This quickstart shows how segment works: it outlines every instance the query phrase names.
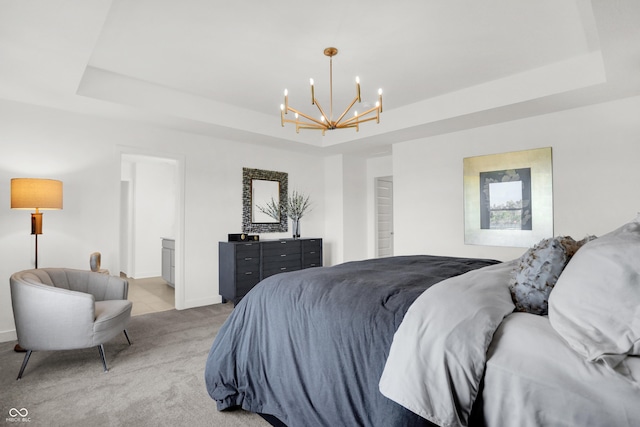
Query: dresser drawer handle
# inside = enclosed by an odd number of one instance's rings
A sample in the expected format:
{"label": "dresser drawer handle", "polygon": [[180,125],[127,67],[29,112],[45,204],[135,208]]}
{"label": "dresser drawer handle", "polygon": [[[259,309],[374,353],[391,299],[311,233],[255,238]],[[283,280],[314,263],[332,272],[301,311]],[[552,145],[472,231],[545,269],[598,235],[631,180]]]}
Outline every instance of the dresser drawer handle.
{"label": "dresser drawer handle", "polygon": [[308,253],[312,254],[315,254],[317,252],[314,251],[312,251]]}
{"label": "dresser drawer handle", "polygon": [[284,257],[288,256],[286,255],[288,254],[282,254],[279,256]]}
{"label": "dresser drawer handle", "polygon": [[310,264],[310,267],[315,267],[316,265],[317,264],[314,263]]}
{"label": "dresser drawer handle", "polygon": [[281,267],[280,270],[282,271],[287,270],[287,267]]}
{"label": "dresser drawer handle", "polygon": [[245,272],[245,275],[251,275],[254,273],[252,272]]}
{"label": "dresser drawer handle", "polygon": [[248,257],[244,258],[245,261],[249,261],[253,259],[252,257]]}

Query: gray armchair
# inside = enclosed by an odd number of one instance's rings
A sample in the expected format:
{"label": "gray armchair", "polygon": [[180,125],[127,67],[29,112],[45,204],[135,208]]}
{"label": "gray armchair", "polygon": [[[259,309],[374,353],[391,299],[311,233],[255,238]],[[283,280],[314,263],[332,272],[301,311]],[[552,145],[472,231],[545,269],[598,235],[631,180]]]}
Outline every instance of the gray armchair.
{"label": "gray armchair", "polygon": [[14,317],[19,346],[27,350],[17,380],[21,378],[32,352],[40,350],[70,350],[97,346],[102,360],[104,371],[108,371],[103,344],[123,331],[130,346],[131,344],[125,328],[131,316],[132,303],[127,300],[128,290],[128,283],[126,279],[90,271],[59,268],[41,268],[14,273],[10,278],[10,287]]}

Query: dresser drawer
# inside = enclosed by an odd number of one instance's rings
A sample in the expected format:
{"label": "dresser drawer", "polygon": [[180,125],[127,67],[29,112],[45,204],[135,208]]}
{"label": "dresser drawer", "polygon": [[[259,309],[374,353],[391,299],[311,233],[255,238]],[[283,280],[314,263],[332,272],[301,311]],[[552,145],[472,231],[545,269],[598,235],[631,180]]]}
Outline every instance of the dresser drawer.
{"label": "dresser drawer", "polygon": [[292,260],[300,262],[301,258],[301,253],[296,253],[294,254],[283,254],[267,256],[263,256],[263,266],[266,267],[272,265],[278,266],[282,263]]}
{"label": "dresser drawer", "polygon": [[263,267],[262,277],[265,278],[275,274],[292,271],[301,270],[301,262],[300,258],[295,258],[297,259],[292,259],[266,264]]}
{"label": "dresser drawer", "polygon": [[307,268],[316,267],[322,266],[322,258],[320,253],[316,253],[312,254],[306,254],[304,255],[303,264],[303,268]]}
{"label": "dresser drawer", "polygon": [[274,257],[284,255],[301,254],[301,245],[300,241],[294,240],[283,241],[267,242],[263,243],[262,249],[262,253],[263,257]]}
{"label": "dresser drawer", "polygon": [[322,250],[322,240],[318,239],[310,239],[308,240],[302,241],[302,250],[306,253],[312,251],[318,252]]}
{"label": "dresser drawer", "polygon": [[252,278],[255,280],[259,281],[260,275],[260,263],[256,263],[252,265],[245,265],[237,267],[235,276],[237,281],[244,280],[248,278]]}
{"label": "dresser drawer", "polygon": [[235,284],[236,292],[235,292],[237,297],[243,296],[257,284],[260,280],[259,273],[253,273],[249,274],[245,274],[243,277],[238,277]]}
{"label": "dresser drawer", "polygon": [[319,246],[317,247],[315,246],[307,248],[306,246],[303,250],[303,253],[305,257],[308,256],[320,256],[322,252],[321,251],[321,247]]}
{"label": "dresser drawer", "polygon": [[240,243],[235,245],[236,258],[245,257],[259,257],[260,251],[260,247],[259,243],[248,242],[246,243]]}
{"label": "dresser drawer", "polygon": [[254,256],[236,256],[236,271],[243,273],[247,271],[259,271],[260,259],[258,255]]}

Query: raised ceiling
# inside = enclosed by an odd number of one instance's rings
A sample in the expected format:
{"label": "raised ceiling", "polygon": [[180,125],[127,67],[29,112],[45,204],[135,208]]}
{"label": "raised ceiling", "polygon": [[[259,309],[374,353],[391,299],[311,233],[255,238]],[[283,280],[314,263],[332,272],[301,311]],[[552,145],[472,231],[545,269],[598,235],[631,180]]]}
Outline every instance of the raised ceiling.
{"label": "raised ceiling", "polygon": [[[79,0],[53,1],[0,2],[0,97],[88,114],[143,121],[220,138],[320,152],[384,152],[391,143],[640,94],[640,3],[636,0],[490,0],[484,1],[364,0],[312,2],[251,0],[228,2],[204,0]],[[322,49],[335,45],[340,51],[334,59],[334,110],[339,114],[355,94],[354,76],[360,76],[364,106],[375,102],[377,88],[384,89],[384,110],[380,124],[364,124],[360,131],[339,130],[322,134],[280,126],[279,109],[284,88],[289,89],[289,104],[313,115],[308,80],[314,77],[317,96],[324,106],[329,105],[329,62]]]}

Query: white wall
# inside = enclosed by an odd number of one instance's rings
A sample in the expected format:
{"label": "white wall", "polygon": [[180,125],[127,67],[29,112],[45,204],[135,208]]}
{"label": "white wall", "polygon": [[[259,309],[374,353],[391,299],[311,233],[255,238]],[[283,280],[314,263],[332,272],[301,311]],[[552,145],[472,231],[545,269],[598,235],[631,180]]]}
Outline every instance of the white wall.
{"label": "white wall", "polygon": [[[640,96],[618,101],[429,138],[394,144],[391,168],[388,159],[366,161],[357,157],[337,155],[325,158],[188,134],[156,127],[100,119],[7,101],[0,101],[0,205],[0,284],[0,341],[15,339],[8,280],[12,272],[33,267],[34,242],[30,234],[29,212],[9,209],[10,178],[19,177],[43,177],[59,179],[64,182],[64,210],[44,212],[44,233],[39,239],[41,267],[58,266],[87,269],[89,253],[101,251],[103,268],[119,272],[120,165],[123,152],[179,159],[184,188],[180,198],[184,213],[179,225],[184,239],[184,250],[175,257],[181,271],[183,308],[220,302],[218,291],[217,241],[226,240],[228,233],[242,231],[242,167],[288,172],[290,188],[310,194],[314,207],[302,220],[302,236],[324,238],[326,265],[365,257],[372,252],[372,177],[393,174],[395,246],[396,255],[419,253],[509,259],[519,256],[525,249],[464,245],[462,183],[462,159],[466,157],[549,146],[553,147],[555,234],[581,237],[587,234],[600,235],[635,217],[640,208],[637,186],[640,176],[637,160],[640,156]],[[289,233],[262,234],[261,239],[289,237]],[[346,242],[346,237],[367,236],[359,242]]]}
{"label": "white wall", "polygon": [[588,234],[601,235],[634,218],[640,209],[639,183],[640,133],[640,96],[617,101],[444,135],[397,144],[393,145],[395,254],[425,253],[429,254],[495,258],[505,260],[519,257],[526,249],[464,245],[463,200],[463,158],[467,157],[551,146],[553,160],[554,234],[581,238]]}
{"label": "white wall", "polygon": [[324,245],[325,264],[332,265],[343,262],[363,259],[367,257],[367,225],[368,217],[367,210],[366,181],[367,163],[365,158],[351,155],[335,155],[325,158],[325,230],[324,235],[327,240]]}
{"label": "white wall", "polygon": [[340,262],[344,257],[344,250],[342,242],[340,239],[344,232],[344,215],[343,217],[344,205],[343,172],[343,155],[335,155],[326,158],[324,161],[324,181],[325,187],[324,202],[326,210],[325,217],[325,226],[324,235],[326,241],[323,241],[323,253],[325,261],[330,265],[334,265]]}
{"label": "white wall", "polygon": [[367,242],[367,258],[372,258],[376,257],[377,237],[376,199],[375,195],[376,187],[376,178],[393,176],[393,160],[392,156],[383,156],[379,157],[374,157],[367,160],[366,193],[367,228],[366,235],[370,237]]}
{"label": "white wall", "polygon": [[[220,302],[218,291],[218,241],[227,239],[227,233],[242,232],[242,167],[248,167],[287,172],[290,186],[310,195],[315,208],[302,219],[302,237],[324,237],[324,164],[322,158],[264,147],[214,139],[165,129],[126,122],[106,120],[8,101],[0,100],[0,260],[0,322],[0,341],[14,340],[15,334],[8,281],[13,272],[34,267],[34,245],[30,230],[30,216],[28,211],[9,209],[10,179],[16,177],[43,177],[61,179],[64,185],[64,206],[62,211],[44,211],[44,234],[39,237],[39,267],[63,266],[72,268],[89,269],[89,255],[96,251],[102,252],[102,267],[114,272],[120,271],[119,249],[120,189],[121,153],[138,152],[163,157],[184,159],[184,219],[184,252],[179,254],[183,277],[183,308]],[[262,234],[261,238],[289,237],[289,233]],[[327,242],[330,246],[336,244],[329,238]]]}
{"label": "white wall", "polygon": [[367,243],[370,237],[367,235],[366,174],[366,159],[356,156],[344,156],[343,170],[344,206],[343,212],[344,222],[344,227],[342,239],[344,247],[344,255],[340,262],[359,260],[366,258],[367,252]]}

